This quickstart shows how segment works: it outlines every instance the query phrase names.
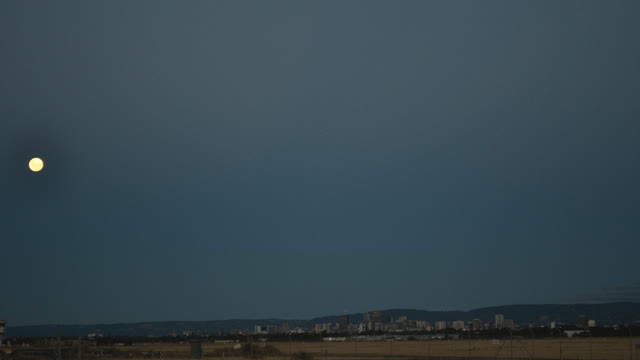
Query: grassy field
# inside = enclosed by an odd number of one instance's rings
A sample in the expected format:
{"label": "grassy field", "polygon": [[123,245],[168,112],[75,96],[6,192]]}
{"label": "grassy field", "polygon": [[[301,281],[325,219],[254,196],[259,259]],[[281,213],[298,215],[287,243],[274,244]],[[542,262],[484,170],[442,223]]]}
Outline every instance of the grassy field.
{"label": "grassy field", "polygon": [[[636,344],[640,344],[640,338],[583,338],[579,339],[553,339],[500,341],[486,340],[428,341],[348,342],[341,343],[333,342],[274,342],[267,348],[260,348],[260,344],[254,343],[254,356],[265,349],[269,353],[261,358],[265,360],[288,360],[292,358],[291,354],[302,352],[310,354],[317,360],[387,360],[391,359],[416,360],[443,357],[502,359],[546,359],[579,360],[640,360],[640,350],[636,350]],[[189,344],[150,344],[109,347],[103,349],[105,359],[147,359],[150,350],[162,351],[164,359],[173,360],[189,359]],[[203,344],[204,359],[240,360],[250,358],[250,353],[232,349],[232,345],[214,344]],[[31,359],[51,359],[50,355],[53,351],[54,347],[48,349],[38,349],[39,353],[29,356],[29,351],[17,349],[8,359],[24,360]],[[97,348],[85,348],[83,359],[97,359]],[[64,358],[70,360],[78,358],[69,348]]]}

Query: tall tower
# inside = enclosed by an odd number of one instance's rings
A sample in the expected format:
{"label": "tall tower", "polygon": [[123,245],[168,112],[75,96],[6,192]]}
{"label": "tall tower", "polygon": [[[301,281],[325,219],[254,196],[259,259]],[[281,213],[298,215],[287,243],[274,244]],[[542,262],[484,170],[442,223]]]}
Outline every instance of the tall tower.
{"label": "tall tower", "polygon": [[369,313],[364,313],[363,316],[363,322],[366,323],[370,322],[371,320],[371,314]]}
{"label": "tall tower", "polygon": [[372,314],[372,319],[374,323],[384,323],[384,313],[380,311],[374,311]]}
{"label": "tall tower", "polygon": [[504,326],[504,314],[496,314],[495,317],[495,327],[498,329],[502,329]]}
{"label": "tall tower", "polygon": [[347,315],[343,315],[339,317],[339,326],[340,332],[344,332],[348,331],[349,320],[349,316]]}

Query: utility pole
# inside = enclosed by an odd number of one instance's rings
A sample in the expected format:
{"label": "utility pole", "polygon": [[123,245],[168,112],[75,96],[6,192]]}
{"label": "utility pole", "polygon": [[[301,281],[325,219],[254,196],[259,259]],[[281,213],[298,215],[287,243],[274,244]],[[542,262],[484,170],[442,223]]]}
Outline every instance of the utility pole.
{"label": "utility pole", "polygon": [[357,357],[358,353],[357,342],[357,340],[354,340],[354,345],[356,357]]}
{"label": "utility pole", "polygon": [[57,360],[62,360],[61,351],[61,338],[60,333],[57,333],[57,350],[56,352],[57,356]]}
{"label": "utility pole", "polygon": [[78,360],[82,360],[82,349],[81,336],[78,336]]}
{"label": "utility pole", "polygon": [[512,345],[513,339],[511,339],[509,340],[510,350],[510,359],[513,359]]}
{"label": "utility pole", "polygon": [[325,360],[328,360],[328,342],[325,342]]}
{"label": "utility pole", "polygon": [[531,344],[532,344],[531,348],[532,352],[532,356],[531,357],[535,359],[535,333],[533,331],[531,326],[530,325],[529,329],[531,333],[532,339]]}
{"label": "utility pole", "polygon": [[633,360],[633,341],[631,328],[631,324],[629,324],[628,329],[629,329],[630,349],[630,360]]}

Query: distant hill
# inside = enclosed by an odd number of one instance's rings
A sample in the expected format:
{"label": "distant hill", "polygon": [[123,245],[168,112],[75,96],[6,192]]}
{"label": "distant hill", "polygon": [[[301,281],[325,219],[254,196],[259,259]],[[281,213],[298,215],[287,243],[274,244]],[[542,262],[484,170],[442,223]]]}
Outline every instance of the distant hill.
{"label": "distant hill", "polygon": [[[412,320],[425,320],[430,322],[480,319],[484,322],[493,322],[495,314],[503,314],[507,318],[522,326],[529,324],[545,325],[552,321],[569,324],[575,324],[579,315],[585,315],[590,319],[596,320],[599,325],[612,324],[640,323],[640,303],[622,302],[620,303],[592,304],[555,304],[533,305],[512,305],[481,308],[468,311],[431,311],[411,309],[395,309],[383,310],[386,319],[404,316]],[[200,321],[173,321],[111,324],[76,325],[42,325],[9,327],[7,332],[9,336],[23,337],[27,336],[40,337],[52,337],[59,333],[63,336],[74,336],[100,333],[106,336],[165,336],[173,332],[181,335],[183,330],[210,335],[238,330],[253,330],[255,325],[280,325],[287,322],[291,328],[314,328],[316,323],[337,323],[340,315],[334,315],[305,320],[267,319],[243,319]],[[363,313],[349,315],[351,323],[360,323],[363,319]]]}

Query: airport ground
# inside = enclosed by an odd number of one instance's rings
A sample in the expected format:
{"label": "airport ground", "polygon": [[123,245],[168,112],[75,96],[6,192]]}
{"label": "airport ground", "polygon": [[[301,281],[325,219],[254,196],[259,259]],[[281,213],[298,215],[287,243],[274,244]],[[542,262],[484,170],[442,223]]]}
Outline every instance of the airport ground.
{"label": "airport ground", "polygon": [[[267,347],[259,343],[253,343],[247,352],[247,345],[240,349],[234,349],[232,344],[202,344],[203,359],[240,360],[254,358],[265,360],[388,360],[489,359],[608,360],[640,360],[640,337],[633,338],[599,338],[515,340],[460,340],[438,341],[392,341],[370,342],[270,342]],[[181,360],[190,358],[190,344],[173,344],[141,343],[132,345],[83,348],[82,359],[99,359],[99,352],[102,351],[104,359],[125,360],[160,359],[160,351],[164,360]],[[46,348],[16,349],[6,360],[21,360],[52,359],[55,346]],[[63,360],[73,360],[78,358],[76,351],[69,348],[64,351]]]}

